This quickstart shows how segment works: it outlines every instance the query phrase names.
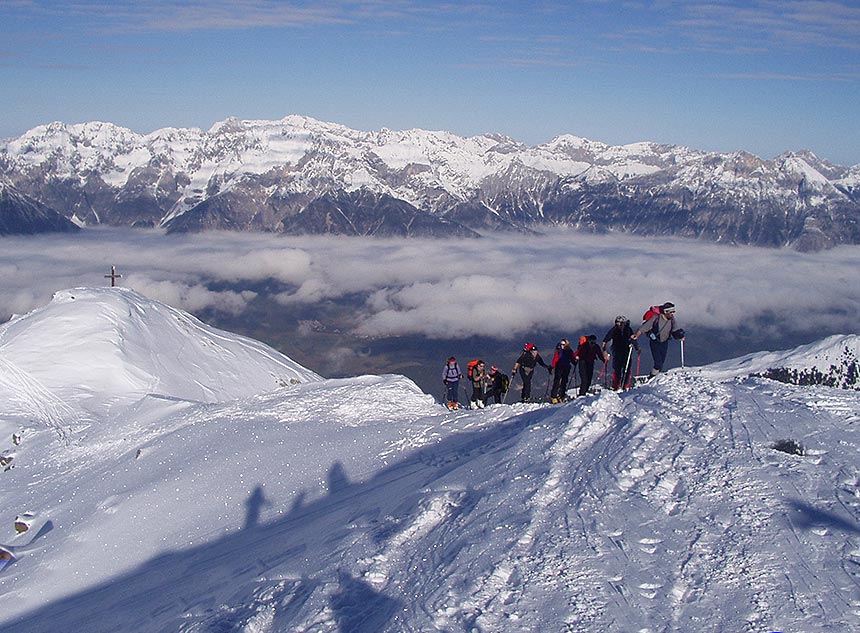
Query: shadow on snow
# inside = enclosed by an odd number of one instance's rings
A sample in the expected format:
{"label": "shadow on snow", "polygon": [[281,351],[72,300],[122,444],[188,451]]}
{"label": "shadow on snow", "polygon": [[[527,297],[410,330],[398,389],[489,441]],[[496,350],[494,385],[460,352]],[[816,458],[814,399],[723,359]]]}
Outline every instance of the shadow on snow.
{"label": "shadow on snow", "polygon": [[[265,498],[262,487],[257,486],[246,501],[243,528],[206,544],[159,555],[134,569],[101,584],[43,606],[4,626],[5,633],[30,633],[85,629],[90,633],[126,631],[164,631],[215,632],[239,630],[266,605],[269,630],[287,631],[306,606],[317,613],[327,606],[340,632],[371,633],[390,625],[412,600],[382,593],[338,564],[326,565],[331,558],[339,559],[352,543],[365,539],[376,546],[384,544],[408,527],[428,495],[428,485],[455,470],[474,457],[501,449],[517,441],[520,434],[538,421],[563,424],[569,417],[547,417],[546,411],[530,411],[487,429],[453,434],[434,446],[417,449],[363,483],[351,483],[342,464],[334,462],[329,470],[327,495],[305,504],[306,492],[297,493],[285,517],[266,523],[260,523],[262,508],[273,503]],[[458,513],[470,513],[484,494],[475,489],[484,482],[472,482]],[[324,585],[327,604],[308,604],[319,597],[315,590]],[[397,583],[386,586],[388,594],[397,593]]]}

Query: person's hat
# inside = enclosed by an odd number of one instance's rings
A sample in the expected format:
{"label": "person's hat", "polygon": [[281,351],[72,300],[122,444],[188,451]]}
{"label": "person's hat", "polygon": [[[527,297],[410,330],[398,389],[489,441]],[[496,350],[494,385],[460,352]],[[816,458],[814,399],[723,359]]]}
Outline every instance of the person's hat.
{"label": "person's hat", "polygon": [[454,356],[450,356],[447,363],[456,362],[456,358]]}
{"label": "person's hat", "polygon": [[671,302],[665,302],[661,307],[662,312],[673,311],[675,310],[675,304]]}

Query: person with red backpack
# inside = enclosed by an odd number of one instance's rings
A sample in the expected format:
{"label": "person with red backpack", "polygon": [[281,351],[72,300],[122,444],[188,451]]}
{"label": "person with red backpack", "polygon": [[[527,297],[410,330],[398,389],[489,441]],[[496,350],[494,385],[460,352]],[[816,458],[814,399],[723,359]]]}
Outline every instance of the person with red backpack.
{"label": "person with red backpack", "polygon": [[551,369],[540,356],[538,350],[537,346],[532,343],[527,343],[524,347],[512,370],[512,377],[519,370],[523,385],[521,396],[521,402],[526,402],[531,400],[531,383],[535,367],[539,364],[545,368],[551,373]]}
{"label": "person with red backpack", "polygon": [[597,339],[596,335],[592,334],[587,336],[581,336],[579,340],[579,345],[576,351],[575,357],[578,362],[581,382],[580,381],[579,396],[586,396],[592,383],[595,364],[595,360],[600,359],[602,363],[606,363],[607,359],[600,345],[597,344]]}
{"label": "person with red backpack", "polygon": [[650,374],[650,379],[662,372],[668,351],[669,338],[685,341],[685,333],[683,329],[678,327],[675,318],[675,305],[669,301],[659,306],[653,306],[643,315],[644,321],[635,334],[631,337],[631,341],[635,341],[638,337],[647,332],[653,361],[653,368]]}

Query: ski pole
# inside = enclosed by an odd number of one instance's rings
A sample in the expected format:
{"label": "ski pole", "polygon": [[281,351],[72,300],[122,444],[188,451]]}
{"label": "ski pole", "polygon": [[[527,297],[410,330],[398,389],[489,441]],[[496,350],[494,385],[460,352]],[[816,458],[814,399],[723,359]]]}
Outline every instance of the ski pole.
{"label": "ski pole", "polygon": [[680,342],[681,364],[682,369],[686,368],[685,367],[685,351],[684,344],[685,342],[683,338],[682,338]]}
{"label": "ski pole", "polygon": [[[641,353],[637,355],[637,368],[635,374],[631,371],[627,378],[625,389],[629,389],[633,385],[635,384],[635,378],[639,375],[641,364]],[[631,353],[632,355],[632,348]]]}
{"label": "ski pole", "polygon": [[623,390],[628,377],[629,373],[633,347],[631,343],[628,346],[628,353],[623,372],[620,380],[619,381],[619,385]]}
{"label": "ski pole", "polygon": [[512,370],[510,379],[508,383],[508,387],[504,393],[502,400],[502,404],[506,404],[506,399],[509,392],[513,386],[513,383],[516,377],[516,374],[514,370]]}

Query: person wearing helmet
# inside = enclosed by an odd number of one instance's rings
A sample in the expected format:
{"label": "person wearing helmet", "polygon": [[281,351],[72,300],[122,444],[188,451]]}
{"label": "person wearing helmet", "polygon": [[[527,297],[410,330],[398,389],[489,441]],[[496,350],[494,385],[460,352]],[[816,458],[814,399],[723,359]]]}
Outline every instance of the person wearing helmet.
{"label": "person wearing helmet", "polygon": [[576,364],[574,351],[570,346],[568,339],[564,338],[558,343],[551,365],[554,378],[551,393],[551,399],[554,404],[563,401],[565,397],[571,369]]}
{"label": "person wearing helmet", "polygon": [[523,384],[521,398],[521,402],[526,402],[531,400],[531,383],[535,367],[539,364],[551,372],[551,369],[540,356],[537,346],[532,343],[527,343],[524,347],[522,353],[515,363],[512,372],[512,377],[519,370],[521,379]]}
{"label": "person wearing helmet", "polygon": [[[629,319],[622,314],[616,317],[614,326],[606,334],[602,343],[602,348],[606,355],[612,359],[613,372],[612,379],[612,389],[616,390],[624,388],[631,373],[631,356],[634,349],[637,355],[641,353],[638,342],[631,338],[633,334]],[[607,350],[607,343],[611,343],[611,355]]]}

